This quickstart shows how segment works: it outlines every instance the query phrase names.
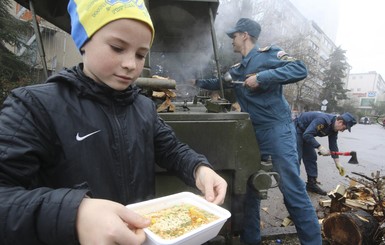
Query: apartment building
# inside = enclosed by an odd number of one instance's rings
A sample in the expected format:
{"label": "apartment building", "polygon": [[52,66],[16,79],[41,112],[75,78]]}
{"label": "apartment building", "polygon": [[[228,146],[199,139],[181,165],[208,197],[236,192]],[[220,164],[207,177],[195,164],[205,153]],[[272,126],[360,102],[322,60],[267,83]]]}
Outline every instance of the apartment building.
{"label": "apartment building", "polygon": [[348,78],[345,85],[349,91],[347,94],[353,107],[358,109],[365,115],[372,115],[376,112],[373,109],[373,105],[378,102],[385,102],[385,82],[381,75],[374,71],[364,73],[355,73],[349,74]]}
{"label": "apartment building", "polygon": [[305,80],[298,83],[285,86],[285,94],[287,99],[291,105],[293,111],[298,112],[313,110],[320,110],[321,102],[324,98],[318,98],[322,89],[323,79],[323,72],[327,68],[327,60],[332,52],[336,49],[335,43],[319,26],[315,21],[307,19],[289,0],[259,0],[255,2],[255,15],[257,19],[261,24],[263,30],[259,41],[266,44],[270,43],[278,45],[297,58],[303,60],[308,68],[308,76]]}
{"label": "apartment building", "polygon": [[[39,16],[36,16],[36,20],[40,31],[41,45],[39,43],[39,38],[36,34],[35,29],[31,25],[31,31],[25,38],[25,43],[29,46],[18,49],[15,47],[10,47],[13,52],[24,59],[24,60],[38,71],[41,71],[36,79],[44,80],[43,71],[45,65],[49,75],[61,70],[65,67],[69,67],[78,63],[81,57],[71,37],[68,33],[53,25]],[[15,2],[12,2],[12,7],[9,12],[17,18],[26,21],[33,21],[32,12]]]}

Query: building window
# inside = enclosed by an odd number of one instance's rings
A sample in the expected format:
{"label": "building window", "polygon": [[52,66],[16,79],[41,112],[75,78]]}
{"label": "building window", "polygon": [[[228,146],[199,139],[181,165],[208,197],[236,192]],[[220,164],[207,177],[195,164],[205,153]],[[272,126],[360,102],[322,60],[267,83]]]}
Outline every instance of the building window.
{"label": "building window", "polygon": [[375,99],[373,98],[362,98],[361,101],[360,106],[365,107],[369,107],[373,106],[373,105],[375,101]]}

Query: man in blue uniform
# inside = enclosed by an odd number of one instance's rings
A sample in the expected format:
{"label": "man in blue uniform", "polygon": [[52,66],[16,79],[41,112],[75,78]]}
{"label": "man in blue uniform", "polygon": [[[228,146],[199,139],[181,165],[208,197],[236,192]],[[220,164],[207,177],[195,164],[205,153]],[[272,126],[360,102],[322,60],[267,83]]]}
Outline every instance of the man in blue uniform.
{"label": "man in blue uniform", "polygon": [[[325,156],[331,156],[334,160],[336,166],[340,172],[341,175],[344,175],[344,171],[339,161],[338,155],[331,155],[329,151],[338,152],[337,137],[338,139],[338,132],[342,132],[347,129],[350,133],[352,126],[356,125],[356,120],[351,114],[347,112],[339,116],[320,112],[304,112],[295,120],[297,135],[297,148],[299,156],[299,160],[303,159],[308,181],[306,185],[307,191],[322,195],[326,195],[326,192],[317,185],[317,178],[318,174],[317,165],[317,155],[315,149],[318,149],[318,154]],[[322,137],[328,136],[329,146],[330,150],[326,148],[316,141],[315,136]]]}
{"label": "man in blue uniform", "polygon": [[[291,117],[291,111],[287,102],[283,95],[283,85],[300,81],[307,76],[307,69],[302,62],[291,57],[278,47],[272,46],[260,49],[256,43],[262,27],[256,22],[247,18],[240,18],[234,29],[228,30],[227,35],[232,38],[233,50],[243,56],[240,63],[232,67],[229,72],[234,80],[244,81],[244,84],[224,84],[224,88],[230,88],[234,90],[242,111],[249,113],[255,130],[255,134],[260,148],[262,161],[271,157],[274,169],[280,176],[279,187],[283,195],[285,204],[296,227],[298,236],[302,244],[313,245],[320,245],[322,242],[320,228],[314,208],[307,194],[304,181],[300,177],[300,170],[296,145],[296,132]],[[260,232],[260,197],[248,186],[244,202],[244,228],[241,234],[241,241],[245,244],[260,244],[261,239]],[[198,79],[194,82],[199,87],[210,90],[220,90],[220,79]]]}

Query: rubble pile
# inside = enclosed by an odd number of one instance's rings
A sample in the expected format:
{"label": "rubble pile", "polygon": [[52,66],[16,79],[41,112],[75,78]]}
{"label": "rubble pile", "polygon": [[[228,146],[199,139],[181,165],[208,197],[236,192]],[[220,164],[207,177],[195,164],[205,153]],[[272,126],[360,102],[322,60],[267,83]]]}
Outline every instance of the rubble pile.
{"label": "rubble pile", "polygon": [[327,194],[331,198],[327,200],[320,200],[319,203],[324,212],[324,218],[320,220],[322,227],[324,237],[332,244],[355,244],[359,245],[363,244],[378,244],[385,245],[385,219],[384,215],[385,205],[385,176],[380,176],[379,170],[370,177],[357,173],[351,173],[359,177],[352,177],[346,176],[350,181],[349,187],[339,185],[332,191]]}

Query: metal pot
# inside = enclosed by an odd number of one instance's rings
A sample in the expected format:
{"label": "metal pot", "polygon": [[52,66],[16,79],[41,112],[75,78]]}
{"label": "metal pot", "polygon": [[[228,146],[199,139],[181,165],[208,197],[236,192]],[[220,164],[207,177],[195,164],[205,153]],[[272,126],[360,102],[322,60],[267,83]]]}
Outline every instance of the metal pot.
{"label": "metal pot", "polygon": [[232,78],[231,74],[228,72],[226,72],[223,76],[223,80],[226,82],[232,82],[233,79]]}
{"label": "metal pot", "polygon": [[244,81],[233,81],[233,79],[230,73],[228,72],[227,72],[223,75],[222,80],[223,78],[224,82],[232,84],[244,84]]}

